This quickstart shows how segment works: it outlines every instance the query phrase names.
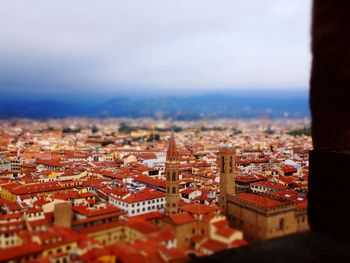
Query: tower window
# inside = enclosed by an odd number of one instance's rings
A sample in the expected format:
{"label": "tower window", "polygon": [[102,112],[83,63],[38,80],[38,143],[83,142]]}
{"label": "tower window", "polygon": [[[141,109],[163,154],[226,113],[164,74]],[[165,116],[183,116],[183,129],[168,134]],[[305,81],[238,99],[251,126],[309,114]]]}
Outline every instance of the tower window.
{"label": "tower window", "polygon": [[279,222],[279,230],[283,230],[284,228],[285,223],[284,222],[284,218],[281,218]]}
{"label": "tower window", "polygon": [[221,172],[224,173],[225,171],[225,160],[224,155],[221,159]]}
{"label": "tower window", "polygon": [[176,188],[174,187],[172,187],[172,193],[175,194],[176,192]]}
{"label": "tower window", "polygon": [[176,172],[173,172],[172,175],[172,181],[176,181]]}

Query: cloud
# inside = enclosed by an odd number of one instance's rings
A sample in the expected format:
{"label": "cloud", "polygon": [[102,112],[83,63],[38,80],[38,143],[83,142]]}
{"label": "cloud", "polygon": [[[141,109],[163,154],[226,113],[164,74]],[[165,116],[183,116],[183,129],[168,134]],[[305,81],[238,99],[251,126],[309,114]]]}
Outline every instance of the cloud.
{"label": "cloud", "polygon": [[310,60],[309,46],[310,1],[300,0],[273,0],[269,1],[251,0],[155,0],[143,1],[139,0],[89,1],[84,0],[38,1],[0,0],[0,90],[33,91],[54,92],[91,91],[112,92],[121,89],[136,90],[143,86],[165,91],[175,89],[209,90],[217,88],[224,89],[247,88],[277,88],[308,87]]}

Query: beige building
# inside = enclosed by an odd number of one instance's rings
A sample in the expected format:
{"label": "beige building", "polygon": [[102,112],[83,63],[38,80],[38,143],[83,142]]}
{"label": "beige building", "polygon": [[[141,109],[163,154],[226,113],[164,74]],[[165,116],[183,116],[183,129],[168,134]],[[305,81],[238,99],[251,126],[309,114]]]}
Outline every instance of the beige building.
{"label": "beige building", "polygon": [[291,200],[289,195],[282,196],[271,194],[262,194],[246,192],[235,194],[234,167],[234,163],[232,163],[234,159],[234,150],[229,148],[222,148],[219,153],[220,155],[220,202],[220,206],[223,212],[226,214],[231,226],[242,230],[247,240],[261,240],[268,239],[294,233],[308,230],[307,209],[307,201],[303,199],[298,198]]}

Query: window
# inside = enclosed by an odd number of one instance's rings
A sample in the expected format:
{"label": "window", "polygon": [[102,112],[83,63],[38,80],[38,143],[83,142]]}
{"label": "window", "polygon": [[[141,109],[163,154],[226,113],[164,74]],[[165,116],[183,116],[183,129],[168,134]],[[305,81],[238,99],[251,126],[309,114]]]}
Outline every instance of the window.
{"label": "window", "polygon": [[281,218],[279,222],[279,230],[283,230],[285,225],[283,224],[285,224],[284,219],[285,218]]}
{"label": "window", "polygon": [[174,187],[172,187],[172,193],[175,194],[176,192],[176,188]]}
{"label": "window", "polygon": [[225,171],[225,160],[224,155],[221,159],[221,172],[224,173]]}
{"label": "window", "polygon": [[229,168],[229,172],[232,173],[233,171],[233,158],[231,155],[229,165],[230,165]]}

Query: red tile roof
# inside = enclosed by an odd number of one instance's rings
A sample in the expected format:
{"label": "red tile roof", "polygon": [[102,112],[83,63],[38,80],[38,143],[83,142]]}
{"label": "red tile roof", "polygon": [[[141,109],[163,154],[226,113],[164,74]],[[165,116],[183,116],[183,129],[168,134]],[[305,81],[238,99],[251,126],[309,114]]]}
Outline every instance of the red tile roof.
{"label": "red tile roof", "polygon": [[177,160],[178,158],[178,152],[177,152],[175,140],[174,134],[172,131],[168,146],[167,153],[167,161],[172,160]]}
{"label": "red tile roof", "polygon": [[217,234],[227,238],[232,236],[237,230],[232,228],[228,226],[223,226],[225,227],[222,227],[216,232]]}
{"label": "red tile roof", "polygon": [[159,179],[155,178],[152,178],[146,175],[138,175],[133,179],[136,181],[157,187],[165,188],[166,186],[166,181],[164,180]]}
{"label": "red tile roof", "polygon": [[203,245],[202,243],[202,247],[211,251],[214,252],[222,250],[227,249],[227,245],[221,242],[214,240],[208,239]]}
{"label": "red tile roof", "polygon": [[137,231],[144,234],[148,234],[160,231],[161,229],[160,227],[153,223],[148,221],[130,221],[126,223],[127,227],[128,227]]}
{"label": "red tile roof", "polygon": [[22,258],[28,255],[36,254],[42,251],[43,248],[38,244],[36,243],[28,243],[30,244],[25,244],[18,246],[7,248],[5,249],[1,249],[0,258],[0,262],[9,262],[10,260]]}
{"label": "red tile roof", "polygon": [[169,216],[170,222],[176,225],[188,224],[189,223],[196,221],[196,219],[191,215],[185,212],[181,213],[179,213],[172,215]]}
{"label": "red tile roof", "polygon": [[264,208],[271,208],[281,206],[283,206],[283,203],[279,201],[271,199],[267,197],[250,193],[240,193],[235,196],[234,199],[237,199],[245,202],[249,204],[250,204]]}
{"label": "red tile roof", "polygon": [[218,211],[221,209],[215,205],[209,205],[199,204],[195,203],[197,204],[192,204],[181,206],[181,208],[180,209],[186,212],[193,214],[207,214],[214,211]]}
{"label": "red tile roof", "polygon": [[262,187],[274,189],[279,190],[287,189],[289,188],[284,185],[278,183],[266,181],[262,181],[260,182],[256,182],[251,185],[254,185]]}

